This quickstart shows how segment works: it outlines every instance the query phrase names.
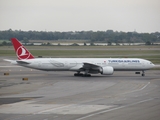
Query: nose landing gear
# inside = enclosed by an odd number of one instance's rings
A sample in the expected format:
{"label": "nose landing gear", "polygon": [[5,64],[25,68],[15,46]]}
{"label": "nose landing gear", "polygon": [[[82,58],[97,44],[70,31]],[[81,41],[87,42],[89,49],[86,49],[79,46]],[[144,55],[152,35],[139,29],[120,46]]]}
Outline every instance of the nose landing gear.
{"label": "nose landing gear", "polygon": [[145,72],[143,70],[142,72],[142,76],[145,76]]}
{"label": "nose landing gear", "polygon": [[86,70],[84,74],[82,72],[81,74],[79,70],[78,72],[74,74],[74,76],[78,76],[87,77],[91,77],[91,74],[88,74],[88,70]]}
{"label": "nose landing gear", "polygon": [[143,76],[145,76],[145,71],[143,69],[142,74],[140,73],[142,72],[135,72],[135,74],[141,74]]}

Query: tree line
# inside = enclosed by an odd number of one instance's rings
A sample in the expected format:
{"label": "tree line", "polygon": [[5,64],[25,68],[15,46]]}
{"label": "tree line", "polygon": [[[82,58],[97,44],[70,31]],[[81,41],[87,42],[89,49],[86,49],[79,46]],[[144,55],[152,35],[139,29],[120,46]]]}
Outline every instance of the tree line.
{"label": "tree line", "polygon": [[0,31],[0,40],[8,40],[13,37],[15,37],[20,40],[58,40],[64,39],[67,40],[88,40],[91,42],[95,42],[120,43],[130,43],[145,42],[143,43],[149,42],[151,43],[160,42],[160,32],[150,33],[146,33],[128,32],[120,32],[111,30],[103,31],[77,31],[73,32],[73,31],[66,32],[62,32],[54,31],[56,32],[38,31],[28,31],[14,30],[10,29],[8,30]]}

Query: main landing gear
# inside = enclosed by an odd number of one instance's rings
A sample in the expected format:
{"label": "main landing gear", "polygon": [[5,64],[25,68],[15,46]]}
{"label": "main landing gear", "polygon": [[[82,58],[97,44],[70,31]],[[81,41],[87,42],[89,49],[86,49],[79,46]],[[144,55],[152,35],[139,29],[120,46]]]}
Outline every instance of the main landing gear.
{"label": "main landing gear", "polygon": [[88,72],[85,72],[85,74],[78,72],[74,74],[74,76],[78,76],[87,77],[91,77],[91,74],[88,74]]}
{"label": "main landing gear", "polygon": [[83,76],[83,74],[81,73],[75,73],[74,76]]}

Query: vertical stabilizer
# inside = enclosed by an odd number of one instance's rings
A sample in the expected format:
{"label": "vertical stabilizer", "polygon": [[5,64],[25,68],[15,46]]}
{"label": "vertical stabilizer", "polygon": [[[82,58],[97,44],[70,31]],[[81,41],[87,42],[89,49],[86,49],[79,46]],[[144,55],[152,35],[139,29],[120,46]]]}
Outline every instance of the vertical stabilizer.
{"label": "vertical stabilizer", "polygon": [[34,57],[21,43],[15,38],[11,38],[12,43],[14,47],[16,54],[19,60],[28,59],[33,59]]}

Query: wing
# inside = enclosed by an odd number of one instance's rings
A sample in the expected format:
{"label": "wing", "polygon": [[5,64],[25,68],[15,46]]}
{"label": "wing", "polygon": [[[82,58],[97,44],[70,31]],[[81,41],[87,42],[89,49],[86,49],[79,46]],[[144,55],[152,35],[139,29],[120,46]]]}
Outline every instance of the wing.
{"label": "wing", "polygon": [[84,69],[88,69],[95,68],[93,69],[98,68],[100,67],[100,66],[90,63],[82,63],[84,64],[83,67]]}
{"label": "wing", "polygon": [[101,66],[96,65],[91,63],[85,63],[87,62],[83,63],[83,65],[80,69],[80,71],[88,71],[88,73],[99,73],[99,71],[101,67]]}

